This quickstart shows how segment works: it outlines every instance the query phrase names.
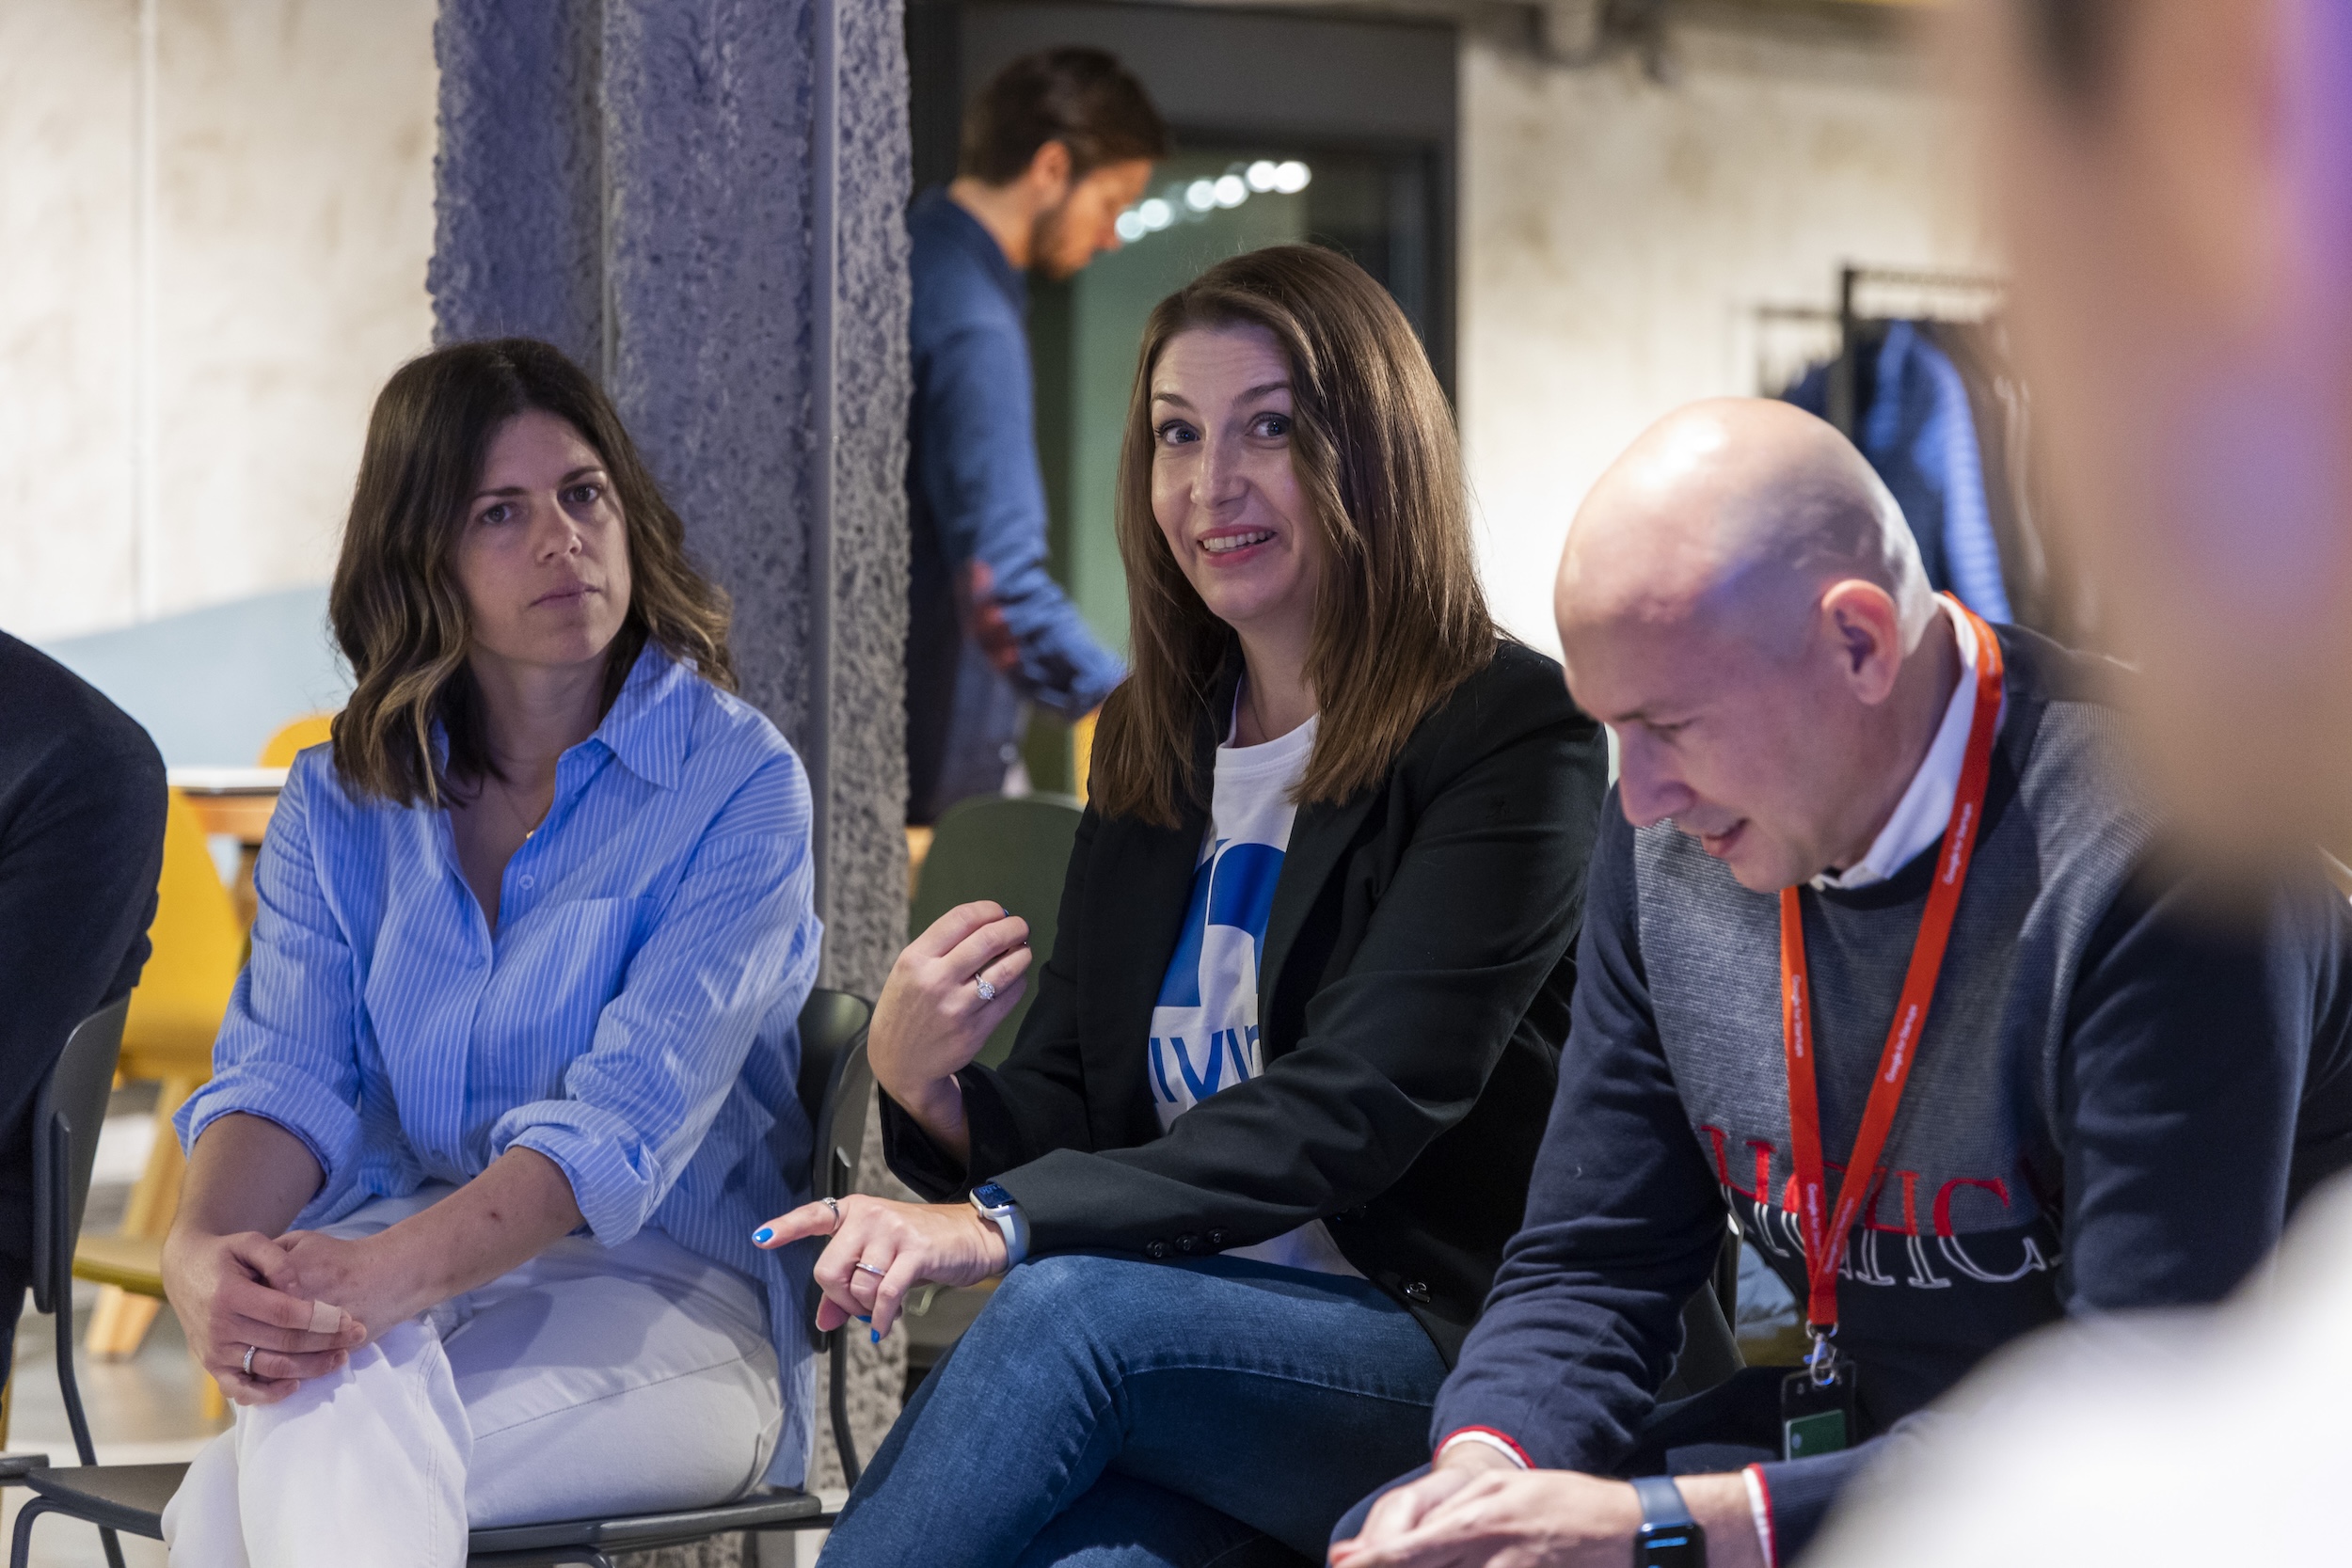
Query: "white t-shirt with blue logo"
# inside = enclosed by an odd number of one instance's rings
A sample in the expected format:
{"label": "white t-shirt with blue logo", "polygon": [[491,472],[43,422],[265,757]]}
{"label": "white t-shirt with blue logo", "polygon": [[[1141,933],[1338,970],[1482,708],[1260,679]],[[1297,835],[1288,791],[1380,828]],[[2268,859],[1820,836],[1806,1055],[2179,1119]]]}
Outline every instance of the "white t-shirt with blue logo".
{"label": "white t-shirt with blue logo", "polygon": [[[1200,1100],[1260,1074],[1259,971],[1271,908],[1295,812],[1292,796],[1308,766],[1319,721],[1311,720],[1281,737],[1252,747],[1220,746],[1216,752],[1210,828],[1192,883],[1186,921],[1156,1002],[1148,1050],[1151,1089],[1163,1132]],[[1356,1275],[1319,1220],[1262,1243],[1230,1249],[1230,1255],[1327,1273]]]}

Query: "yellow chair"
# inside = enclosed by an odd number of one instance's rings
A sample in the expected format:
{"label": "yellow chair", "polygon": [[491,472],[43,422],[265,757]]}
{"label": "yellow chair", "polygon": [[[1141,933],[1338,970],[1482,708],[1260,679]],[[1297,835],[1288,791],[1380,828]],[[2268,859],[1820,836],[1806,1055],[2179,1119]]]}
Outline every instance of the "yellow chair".
{"label": "yellow chair", "polygon": [[267,768],[291,767],[299,752],[312,746],[325,743],[331,739],[331,724],[336,714],[323,712],[303,716],[283,725],[269,738],[259,758],[260,766]]}
{"label": "yellow chair", "polygon": [[1073,727],[1073,794],[1082,804],[1090,799],[1089,789],[1091,755],[1100,708],[1082,716]]}
{"label": "yellow chair", "polygon": [[131,1000],[119,1062],[122,1079],[158,1079],[157,1133],[144,1172],[133,1190],[120,1235],[86,1237],[75,1257],[75,1275],[104,1285],[85,1338],[93,1358],[117,1359],[135,1353],[161,1305],[160,1245],[175,1213],[183,1160],[168,1119],[211,1073],[212,1049],[245,955],[246,934],[216,868],[202,826],[183,792],[170,790],[155,915],[149,932],[152,951]]}

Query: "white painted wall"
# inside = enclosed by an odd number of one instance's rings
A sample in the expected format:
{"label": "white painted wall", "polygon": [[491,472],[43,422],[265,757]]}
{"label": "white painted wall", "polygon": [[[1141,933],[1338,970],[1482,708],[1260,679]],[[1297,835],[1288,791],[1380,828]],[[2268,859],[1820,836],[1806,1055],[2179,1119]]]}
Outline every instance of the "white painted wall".
{"label": "white painted wall", "polygon": [[0,629],[44,641],[324,579],[328,575],[372,399],[392,367],[427,345],[432,323],[423,277],[431,244],[435,93],[431,0],[8,0],[0,6]]}
{"label": "white painted wall", "polygon": [[1754,309],[1759,303],[1831,306],[1841,262],[1979,267],[1991,260],[1960,149],[1965,130],[1913,51],[1886,39],[1684,26],[1674,36],[1675,83],[1653,84],[1631,58],[1578,71],[1540,65],[1523,49],[1468,36],[1462,59],[1463,159],[1460,404],[1468,462],[1482,519],[1485,574],[1499,616],[1530,643],[1556,651],[1549,593],[1560,546],[1574,508],[1606,464],[1653,420],[1692,398],[1757,392],[1759,354],[1784,357],[1813,333],[1778,327],[1760,339]]}

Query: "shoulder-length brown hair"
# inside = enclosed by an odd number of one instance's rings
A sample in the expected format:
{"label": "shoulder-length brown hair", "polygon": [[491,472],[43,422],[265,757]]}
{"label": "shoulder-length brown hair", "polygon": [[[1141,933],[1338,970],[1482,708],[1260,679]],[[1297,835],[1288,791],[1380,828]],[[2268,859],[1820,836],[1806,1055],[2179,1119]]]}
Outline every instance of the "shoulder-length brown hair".
{"label": "shoulder-length brown hair", "polygon": [[1221,262],[1158,305],[1147,322],[1123,442],[1115,522],[1130,595],[1132,674],[1104,704],[1092,754],[1089,791],[1102,811],[1172,827],[1202,796],[1195,745],[1216,688],[1237,649],[1236,634],[1209,611],[1178,565],[1152,513],[1151,385],[1158,358],[1171,339],[1187,329],[1253,325],[1271,333],[1288,362],[1294,405],[1291,458],[1327,549],[1306,670],[1322,719],[1297,801],[1341,801],[1381,782],[1417,724],[1449,692],[1492,660],[1498,641],[1477,575],[1456,434],[1449,408],[1411,325],[1385,290],[1352,261],[1318,246],[1286,245],[1248,252]]}
{"label": "shoulder-length brown hair", "polygon": [[[329,620],[357,686],[333,728],[333,759],[347,786],[399,803],[441,803],[451,779],[477,781],[493,773],[480,698],[467,661],[471,638],[466,602],[453,572],[453,553],[498,428],[527,409],[565,420],[598,452],[623,515],[632,590],[623,626],[607,652],[605,701],[608,706],[648,641],[725,689],[734,689],[727,599],[686,558],[681,521],[665,502],[608,398],[584,372],[549,343],[517,338],[454,344],[415,358],[394,373],[374,404],[329,598]],[[448,739],[446,764],[437,767],[430,731],[437,720]]]}

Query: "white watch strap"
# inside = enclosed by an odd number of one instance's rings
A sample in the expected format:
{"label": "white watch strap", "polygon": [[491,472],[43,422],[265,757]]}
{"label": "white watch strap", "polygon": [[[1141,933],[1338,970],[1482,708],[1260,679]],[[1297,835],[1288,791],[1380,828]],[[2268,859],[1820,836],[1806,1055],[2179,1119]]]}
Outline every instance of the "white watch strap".
{"label": "white watch strap", "polygon": [[1007,1269],[1016,1266],[1025,1259],[1029,1246],[1029,1232],[1025,1218],[1017,1203],[1009,1203],[994,1209],[980,1208],[979,1212],[996,1226],[1003,1236],[1007,1250]]}

